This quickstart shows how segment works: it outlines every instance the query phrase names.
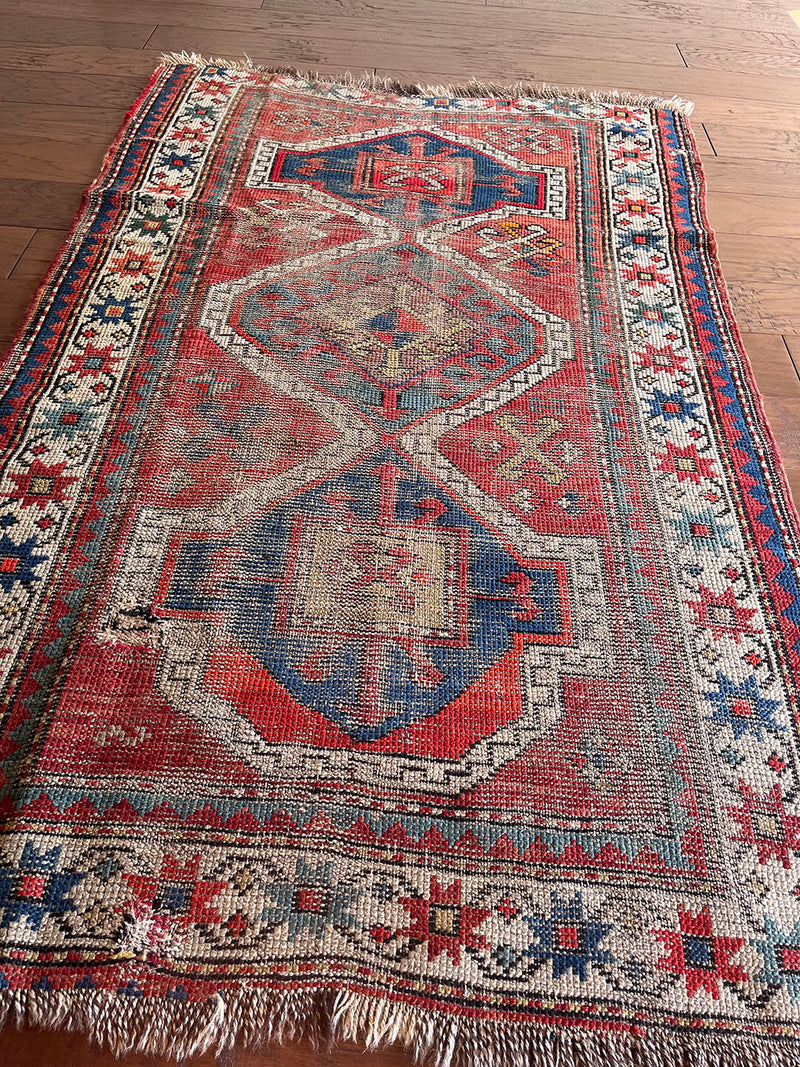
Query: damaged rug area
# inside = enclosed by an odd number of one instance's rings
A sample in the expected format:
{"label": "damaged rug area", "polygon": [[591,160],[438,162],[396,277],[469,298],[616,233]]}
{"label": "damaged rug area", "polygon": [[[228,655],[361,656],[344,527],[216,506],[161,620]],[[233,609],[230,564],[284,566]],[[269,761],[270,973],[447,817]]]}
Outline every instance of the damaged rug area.
{"label": "damaged rug area", "polygon": [[27,318],[3,373],[0,574],[1,705],[0,1018],[82,1030],[117,1049],[176,1055],[306,1036],[403,1045],[440,1067],[621,1063],[789,1066],[800,1051],[800,810],[798,806],[798,524],[726,297],[705,216],[702,175],[684,103],[516,87],[416,88],[276,73],[188,56],[168,57],[133,108]]}

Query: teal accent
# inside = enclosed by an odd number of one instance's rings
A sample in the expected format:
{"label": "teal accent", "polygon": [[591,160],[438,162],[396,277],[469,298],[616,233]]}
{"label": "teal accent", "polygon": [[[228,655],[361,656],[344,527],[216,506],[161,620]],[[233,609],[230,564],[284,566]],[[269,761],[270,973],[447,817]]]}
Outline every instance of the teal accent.
{"label": "teal accent", "polygon": [[[451,846],[468,834],[474,835],[482,847],[488,850],[502,838],[508,838],[521,852],[539,842],[558,857],[577,845],[592,859],[610,844],[630,861],[643,851],[651,851],[669,867],[677,870],[694,871],[694,864],[683,854],[680,842],[674,839],[643,835],[596,834],[570,831],[553,831],[511,823],[465,820],[428,816],[377,813],[369,808],[351,804],[343,805],[302,804],[289,801],[261,801],[254,799],[179,798],[162,794],[99,791],[87,797],[102,815],[125,801],[143,818],[163,804],[172,808],[180,820],[189,819],[204,811],[215,814],[222,823],[248,811],[259,822],[266,822],[276,814],[285,814],[301,828],[321,816],[329,818],[337,830],[345,831],[360,821],[372,829],[378,838],[399,825],[416,843],[432,830],[437,830]],[[47,793],[48,799],[62,812],[87,798],[86,789],[56,789]],[[31,787],[19,791],[18,804],[23,806],[42,797],[42,787]]]}

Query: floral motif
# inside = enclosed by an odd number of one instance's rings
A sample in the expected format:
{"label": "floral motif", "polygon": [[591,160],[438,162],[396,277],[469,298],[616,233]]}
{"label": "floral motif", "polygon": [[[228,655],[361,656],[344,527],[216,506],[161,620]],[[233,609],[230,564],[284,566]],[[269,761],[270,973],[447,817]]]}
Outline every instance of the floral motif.
{"label": "floral motif", "polygon": [[524,955],[536,964],[551,961],[553,979],[559,979],[571,971],[583,982],[587,981],[587,969],[590,964],[607,963],[614,961],[611,952],[600,944],[612,928],[611,924],[601,922],[584,914],[584,907],[581,892],[570,899],[561,899],[555,891],[551,898],[552,904],[550,913],[537,913],[523,916],[536,939],[524,950]]}
{"label": "floral motif", "polygon": [[2,912],[0,928],[7,928],[13,923],[24,921],[32,930],[39,930],[46,916],[59,917],[76,910],[76,903],[71,894],[85,877],[84,873],[64,867],[59,862],[62,851],[60,845],[48,850],[38,850],[33,841],[27,841],[17,866],[0,866],[0,908]]}
{"label": "floral motif", "polygon": [[800,919],[787,934],[771,916],[767,915],[765,919],[765,936],[753,942],[763,956],[763,968],[755,977],[757,981],[785,987],[793,1003],[800,1003]]}
{"label": "floral motif", "polygon": [[717,672],[716,681],[717,689],[704,694],[713,707],[712,721],[731,727],[736,740],[749,733],[761,740],[765,730],[772,733],[784,730],[784,726],[776,721],[775,713],[779,706],[777,701],[765,698],[760,691],[755,676],[751,674],[741,682],[736,682],[722,672]]}

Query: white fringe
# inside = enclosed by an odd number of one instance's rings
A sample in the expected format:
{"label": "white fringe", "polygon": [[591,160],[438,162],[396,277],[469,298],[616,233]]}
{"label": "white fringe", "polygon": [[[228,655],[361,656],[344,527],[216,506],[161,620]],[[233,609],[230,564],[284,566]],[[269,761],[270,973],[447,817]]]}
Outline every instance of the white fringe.
{"label": "white fringe", "polygon": [[242,1046],[258,1048],[302,1039],[330,1049],[339,1041],[352,1041],[371,1051],[398,1043],[416,1059],[438,1067],[687,1067],[797,1067],[800,1042],[792,1037],[759,1036],[735,1030],[735,1023],[720,1031],[701,1031],[687,1024],[684,1029],[655,1029],[634,1033],[603,1030],[600,1024],[577,1026],[485,1019],[454,1011],[424,1008],[357,991],[296,990],[280,991],[242,987],[215,994],[204,1003],[181,1002],[160,997],[124,997],[97,990],[1,992],[0,997],[0,1030],[5,1022],[44,1028],[80,1031],[120,1056],[134,1053],[183,1059]]}
{"label": "white fringe", "polygon": [[546,84],[520,81],[506,84],[473,80],[460,84],[415,84],[367,73],[357,76],[350,73],[339,75],[325,75],[312,71],[305,72],[292,68],[269,68],[256,65],[246,56],[241,60],[206,57],[192,52],[172,52],[161,55],[161,66],[192,66],[200,68],[210,65],[219,65],[238,72],[255,72],[307,80],[326,86],[336,86],[395,94],[412,97],[528,99],[575,101],[610,106],[621,105],[635,108],[672,110],[690,116],[694,108],[694,103],[677,96],[667,98],[614,90],[594,91],[581,88],[564,89]]}

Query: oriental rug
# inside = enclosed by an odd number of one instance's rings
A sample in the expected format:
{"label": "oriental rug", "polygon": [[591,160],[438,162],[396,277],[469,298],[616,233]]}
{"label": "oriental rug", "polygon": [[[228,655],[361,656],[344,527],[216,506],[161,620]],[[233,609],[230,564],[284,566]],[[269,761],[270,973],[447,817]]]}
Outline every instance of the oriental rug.
{"label": "oriental rug", "polygon": [[800,901],[798,525],[721,280],[705,215],[700,165],[682,102],[490,87],[404,91],[374,82],[330,81],[177,55],[160,67],[130,114],[28,316],[4,373],[0,562],[3,779],[0,875],[0,1003],[7,1018],[81,1029],[118,1049],[174,1054],[305,1036],[402,1043],[438,1066],[584,1063],[789,1065],[800,1052]]}

